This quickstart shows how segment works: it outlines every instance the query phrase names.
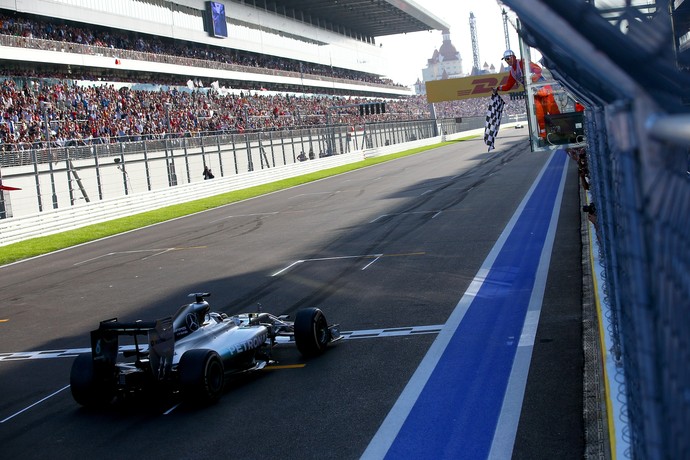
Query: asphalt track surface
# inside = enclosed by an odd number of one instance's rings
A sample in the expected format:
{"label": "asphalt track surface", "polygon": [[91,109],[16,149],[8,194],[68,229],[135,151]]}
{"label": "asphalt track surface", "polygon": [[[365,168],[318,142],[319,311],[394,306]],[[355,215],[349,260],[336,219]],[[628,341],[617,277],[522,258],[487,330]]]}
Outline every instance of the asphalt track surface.
{"label": "asphalt track surface", "polygon": [[[250,459],[461,458],[583,458],[581,306],[582,280],[578,183],[575,165],[556,154],[530,152],[524,130],[505,131],[490,155],[481,140],[456,142],[433,150],[0,268],[0,458],[215,458]],[[347,338],[319,357],[305,360],[289,345],[275,350],[280,366],[229,383],[221,402],[205,408],[186,407],[173,399],[124,401],[105,411],[89,411],[75,404],[69,390],[69,370],[75,355],[89,349],[88,333],[103,319],[146,320],[167,316],[187,301],[187,293],[210,290],[212,309],[230,314],[261,309],[276,314],[292,314],[304,307],[319,306],[330,322],[339,323]],[[542,290],[522,287],[512,292],[487,268],[490,261],[529,266],[543,277]],[[505,298],[502,302],[469,303],[493,283]],[[553,250],[533,246],[533,239],[547,238],[551,227]],[[517,279],[531,279],[522,268],[506,268]],[[438,365],[429,367],[430,356],[435,354]],[[441,341],[450,345],[439,353]]]}

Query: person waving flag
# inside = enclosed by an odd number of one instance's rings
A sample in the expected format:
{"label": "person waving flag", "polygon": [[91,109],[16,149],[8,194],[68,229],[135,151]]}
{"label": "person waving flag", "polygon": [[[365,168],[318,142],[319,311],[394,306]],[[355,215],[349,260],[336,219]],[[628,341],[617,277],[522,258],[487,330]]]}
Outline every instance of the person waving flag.
{"label": "person waving flag", "polygon": [[499,96],[495,90],[493,91],[487,112],[485,124],[484,142],[488,147],[488,152],[495,148],[494,143],[499,131],[503,109],[505,105],[505,101]]}

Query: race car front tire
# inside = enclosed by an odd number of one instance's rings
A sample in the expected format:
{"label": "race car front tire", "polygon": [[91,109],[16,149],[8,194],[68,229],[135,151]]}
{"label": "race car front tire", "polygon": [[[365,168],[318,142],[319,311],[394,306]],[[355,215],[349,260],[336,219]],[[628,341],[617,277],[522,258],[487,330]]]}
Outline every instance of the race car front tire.
{"label": "race car front tire", "polygon": [[105,406],[111,402],[114,396],[114,383],[105,377],[99,377],[95,371],[92,356],[91,354],[81,354],[75,359],[72,366],[70,376],[70,387],[72,395],[75,401],[84,407],[95,408]]}
{"label": "race car front tire", "polygon": [[186,352],[182,355],[178,367],[179,379],[183,398],[189,402],[203,404],[208,404],[216,402],[222,394],[224,387],[224,370],[222,361],[219,355],[215,351],[206,349],[194,349]]}
{"label": "race car front tire", "polygon": [[324,352],[330,340],[330,334],[325,316],[320,309],[312,307],[301,310],[297,313],[294,324],[294,335],[296,344],[298,349],[303,356],[308,357],[316,356]]}

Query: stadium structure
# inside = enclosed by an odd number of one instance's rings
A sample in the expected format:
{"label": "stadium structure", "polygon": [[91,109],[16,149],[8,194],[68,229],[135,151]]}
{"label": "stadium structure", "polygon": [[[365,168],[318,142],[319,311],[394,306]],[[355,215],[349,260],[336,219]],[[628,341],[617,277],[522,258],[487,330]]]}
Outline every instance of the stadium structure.
{"label": "stadium structure", "polygon": [[[103,79],[145,74],[165,81],[183,76],[199,85],[217,81],[227,88],[247,88],[308,93],[353,94],[383,97],[398,97],[412,94],[411,90],[385,78],[386,68],[385,50],[376,43],[376,37],[419,31],[449,28],[447,23],[414,3],[400,0],[368,2],[353,0],[326,2],[310,0],[249,1],[157,0],[82,0],[26,1],[0,0],[0,14],[19,15],[77,25],[84,24],[102,34],[121,32],[137,39],[150,40],[178,50],[175,56],[102,46],[72,44],[59,48],[50,43],[29,45],[4,37],[2,60],[5,71],[23,68],[38,72],[48,72],[58,69],[86,72]],[[277,67],[270,70],[257,66],[237,64],[237,53],[252,57],[256,63],[279,59],[284,70]],[[211,54],[224,57],[212,66],[205,59]]]}

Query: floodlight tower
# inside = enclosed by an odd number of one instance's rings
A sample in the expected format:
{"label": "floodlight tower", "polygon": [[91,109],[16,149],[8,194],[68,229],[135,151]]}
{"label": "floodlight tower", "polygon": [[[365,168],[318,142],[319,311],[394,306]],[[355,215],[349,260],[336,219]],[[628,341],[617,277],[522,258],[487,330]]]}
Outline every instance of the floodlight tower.
{"label": "floodlight tower", "polygon": [[508,23],[508,16],[504,8],[502,11],[503,26],[504,30],[504,35],[506,47],[506,49],[511,49],[510,44],[509,34]]}
{"label": "floodlight tower", "polygon": [[473,66],[472,70],[471,75],[478,75],[480,72],[480,64],[478,43],[476,27],[476,21],[473,12],[470,12],[469,19],[472,46],[473,54]]}

